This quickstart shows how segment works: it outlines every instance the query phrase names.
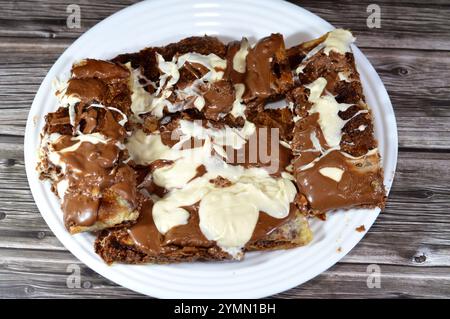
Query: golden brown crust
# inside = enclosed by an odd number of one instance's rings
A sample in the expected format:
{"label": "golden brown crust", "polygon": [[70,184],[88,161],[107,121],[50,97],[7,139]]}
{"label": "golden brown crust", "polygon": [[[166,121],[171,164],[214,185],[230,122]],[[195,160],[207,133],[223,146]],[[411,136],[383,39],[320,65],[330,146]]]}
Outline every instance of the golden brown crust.
{"label": "golden brown crust", "polygon": [[[354,169],[355,174],[366,174],[367,169],[371,171],[367,183],[372,183],[368,189],[372,189],[372,196],[369,202],[356,202],[343,209],[357,208],[365,208],[384,207],[386,199],[383,183],[383,172],[378,154],[374,156],[363,156],[369,152],[377,148],[377,142],[374,135],[372,115],[365,101],[359,74],[357,70],[353,54],[349,52],[342,54],[332,50],[326,54],[320,44],[326,39],[327,35],[322,37],[296,46],[287,50],[287,54],[292,68],[295,69],[300,66],[296,86],[287,95],[287,99],[294,107],[294,111],[299,118],[295,125],[293,132],[294,137],[292,143],[294,152],[304,148],[304,141],[298,138],[310,132],[306,130],[311,128],[311,123],[315,122],[309,112],[313,104],[308,100],[310,92],[305,86],[322,77],[327,81],[326,90],[335,97],[336,102],[350,104],[346,111],[337,113],[342,120],[347,121],[342,129],[342,136],[339,147],[341,151],[355,157],[364,157],[354,161]],[[293,161],[302,161],[302,165],[318,156],[317,152],[305,152]],[[310,213],[317,215],[322,215],[324,211],[310,209]],[[321,131],[318,127],[315,131],[321,135]],[[314,55],[309,53],[316,48]]]}
{"label": "golden brown crust", "polygon": [[206,55],[212,53],[213,53],[224,59],[226,52],[226,45],[215,37],[207,36],[206,35],[202,37],[189,37],[163,47],[149,47],[135,53],[128,53],[119,55],[111,61],[123,64],[130,62],[133,68],[140,68],[144,75],[147,79],[155,82],[158,80],[160,73],[158,68],[155,54],[158,53],[162,55],[165,60],[171,60],[175,54],[179,54],[180,55],[191,52],[195,52]]}
{"label": "golden brown crust", "polygon": [[252,114],[247,118],[257,126],[275,128],[279,130],[280,138],[284,141],[288,141],[292,140],[294,124],[293,119],[293,113],[287,108],[283,108],[279,109],[265,109]]}
{"label": "golden brown crust", "polygon": [[326,39],[327,35],[328,34],[326,34],[322,36],[322,37],[305,42],[299,44],[295,46],[288,48],[286,51],[287,58],[288,58],[291,69],[295,69],[297,67],[310,51],[320,44]]}
{"label": "golden brown crust", "polygon": [[[163,254],[152,254],[143,250],[136,246],[125,228],[113,230],[106,230],[100,233],[95,242],[95,250],[103,259],[106,263],[111,264],[115,262],[136,264],[137,263],[174,263],[181,262],[221,260],[233,258],[218,247],[214,245],[210,247],[198,246],[184,246],[168,245]],[[304,215],[298,212],[294,218],[262,239],[248,243],[245,248],[245,251],[257,251],[283,249],[287,249],[302,246],[308,244],[312,239],[312,233],[309,228],[307,219]]]}

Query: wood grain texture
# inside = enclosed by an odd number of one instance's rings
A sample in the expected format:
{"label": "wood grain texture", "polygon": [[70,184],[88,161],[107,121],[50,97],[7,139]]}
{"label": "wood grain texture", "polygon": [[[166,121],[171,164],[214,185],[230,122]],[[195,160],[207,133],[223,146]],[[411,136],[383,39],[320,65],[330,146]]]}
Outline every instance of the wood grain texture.
{"label": "wood grain texture", "polygon": [[[318,1],[295,1],[335,25],[353,30],[358,38],[358,45],[373,64],[388,89],[397,117],[400,149],[397,172],[387,206],[367,235],[341,262],[308,283],[274,296],[275,298],[426,297],[441,298],[450,297],[450,106],[450,25],[448,18],[450,3],[446,0],[418,1],[375,1],[381,6],[382,29],[368,29],[366,25],[367,6],[374,1]],[[75,1],[67,0],[35,1],[0,1],[0,110],[0,298],[47,298],[51,297],[74,298],[140,298],[144,296],[118,286],[87,268],[65,249],[49,229],[37,209],[28,186],[23,163],[23,140],[26,118],[35,93],[48,70],[60,54],[80,35],[102,19],[134,2],[121,0],[112,2],[76,1],[82,9],[82,29],[71,30],[66,27],[66,7]],[[378,264],[381,271],[381,288],[368,289],[367,284],[367,265]],[[80,267],[81,277],[80,288],[68,288],[67,281],[72,271],[73,267]]]}
{"label": "wood grain texture", "polygon": [[[423,1],[413,0],[393,1],[385,0],[376,2],[381,7],[381,29],[368,29],[366,22],[368,16],[367,9],[368,5],[375,3],[371,0],[365,0],[356,2],[351,0],[335,1],[298,0],[293,2],[311,11],[337,26],[351,29],[356,32],[360,32],[360,45],[365,47],[386,48],[422,49],[427,50],[450,50],[450,26],[448,22],[448,12],[450,8],[450,2],[443,0]],[[19,37],[53,39],[75,39],[98,22],[115,12],[137,1],[123,1],[105,2],[84,0],[76,2],[80,7],[82,16],[81,29],[68,29],[66,25],[66,9],[68,5],[74,3],[72,0],[32,1],[15,1],[1,0],[0,4],[2,8],[0,19],[0,36],[7,37]]]}

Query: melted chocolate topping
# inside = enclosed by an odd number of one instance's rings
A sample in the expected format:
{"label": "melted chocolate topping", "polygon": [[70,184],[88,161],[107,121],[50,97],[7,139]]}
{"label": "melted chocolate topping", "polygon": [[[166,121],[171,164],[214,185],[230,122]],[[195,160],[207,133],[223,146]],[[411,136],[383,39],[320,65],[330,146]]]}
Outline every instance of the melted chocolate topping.
{"label": "melted chocolate topping", "polygon": [[[256,127],[255,133],[249,137],[249,141],[241,149],[233,150],[228,149],[228,154],[227,163],[233,165],[241,165],[247,168],[252,167],[259,167],[267,169],[272,176],[280,177],[282,172],[286,171],[286,167],[290,164],[292,157],[292,150],[280,144],[279,132],[276,128],[260,127]],[[274,141],[272,138],[271,129],[276,134]]]}
{"label": "melted chocolate topping", "polygon": [[230,80],[233,84],[244,83],[245,79],[245,73],[241,73],[235,70],[233,66],[233,59],[236,54],[239,50],[241,45],[241,42],[235,41],[228,44],[227,57],[226,55],[227,63],[227,67],[224,73],[224,78]]}
{"label": "melted chocolate topping", "polygon": [[270,97],[275,94],[280,94],[282,90],[289,87],[292,83],[292,76],[291,72],[284,72],[289,68],[287,59],[285,56],[284,44],[283,37],[279,34],[272,34],[271,36],[261,39],[254,47],[250,49],[246,58],[246,63],[247,69],[245,79],[246,90],[244,94],[244,100],[248,101],[255,98],[264,99]]}
{"label": "melted chocolate topping", "polygon": [[[171,245],[186,247],[213,247],[216,243],[207,239],[200,230],[199,223],[200,222],[198,213],[199,203],[189,206],[181,207],[188,211],[190,216],[187,224],[173,227],[163,237],[158,231],[154,223],[152,215],[152,208],[153,204],[150,200],[146,200],[142,207],[141,214],[136,224],[128,229],[128,233],[135,244],[144,251],[150,254],[155,254],[170,250]],[[291,208],[288,216],[281,219],[274,218],[261,211],[259,218],[250,242],[254,242],[264,238],[275,230],[283,225],[295,216],[297,209],[295,205],[291,203]]]}
{"label": "melted chocolate topping", "polygon": [[119,124],[114,117],[112,111],[106,109],[104,116],[99,118],[98,121],[97,130],[107,137],[117,141],[123,141],[126,135],[126,131],[124,127]]}
{"label": "melted chocolate topping", "polygon": [[174,245],[178,246],[187,247],[191,246],[196,247],[209,247],[214,246],[214,243],[206,239],[199,228],[198,203],[190,206],[184,207],[190,214],[190,215],[187,225],[181,225],[171,228],[163,237],[159,232],[153,220],[152,213],[153,202],[148,198],[142,205],[141,214],[136,224],[128,229],[128,233],[135,244],[144,251],[150,254],[157,254],[164,251],[170,250],[170,245]]}
{"label": "melted chocolate topping", "polygon": [[88,194],[88,195],[76,193],[67,193],[64,197],[62,208],[64,212],[64,219],[65,225],[92,226],[97,220],[99,207],[100,203],[100,199]]}
{"label": "melted chocolate topping", "polygon": [[72,77],[78,79],[95,78],[104,80],[113,81],[124,79],[129,79],[130,73],[128,69],[118,64],[106,61],[90,59],[86,59],[73,67],[72,70]]}
{"label": "melted chocolate topping", "polygon": [[172,244],[185,247],[185,246],[204,247],[210,247],[215,246],[213,242],[206,239],[206,238],[201,231],[199,225],[200,222],[198,212],[199,207],[199,203],[190,206],[186,206],[182,207],[188,211],[190,215],[187,225],[181,225],[174,227],[167,232],[164,238],[164,245],[168,245]]}
{"label": "melted chocolate topping", "polygon": [[68,189],[63,198],[63,202],[62,206],[64,214],[64,219],[67,226],[92,226],[97,220],[97,216],[103,192],[108,189],[114,193],[119,197],[127,201],[132,209],[137,206],[135,183],[135,174],[133,170],[126,166],[118,167],[119,149],[113,142],[109,141],[105,143],[101,143],[93,144],[89,142],[81,142],[76,150],[72,151],[63,151],[66,148],[75,144],[71,136],[63,136],[53,145],[56,152],[59,151],[59,160],[65,167],[65,175],[61,177],[66,180],[68,184]]}
{"label": "melted chocolate topping", "polygon": [[149,254],[156,255],[160,253],[162,249],[162,236],[159,232],[153,220],[152,213],[153,202],[149,198],[143,202],[139,217],[136,224],[132,226],[128,229],[128,233],[135,244],[141,249]]}
{"label": "melted chocolate topping", "polygon": [[[294,135],[292,143],[292,147],[293,151],[297,156],[295,160],[296,165],[299,166],[305,165],[313,161],[313,160],[321,155],[321,150],[325,150],[329,148],[326,142],[324,137],[320,126],[318,122],[319,114],[315,113],[297,122],[294,131]],[[319,143],[319,145],[316,145],[312,142],[312,137],[315,137]],[[320,146],[319,150],[318,146]]]}
{"label": "melted chocolate topping", "polygon": [[[294,162],[294,169],[298,187],[300,192],[305,195],[311,208],[320,212],[324,212],[341,208],[350,208],[356,206],[367,205],[371,205],[375,202],[379,202],[383,200],[384,196],[383,186],[378,182],[382,179],[380,171],[368,164],[366,160],[353,161],[338,150],[334,150],[323,156],[311,168],[300,170]],[[326,176],[321,173],[322,168],[336,168],[342,171],[342,175],[339,181]]]}
{"label": "melted chocolate topping", "polygon": [[[52,151],[57,154],[58,163],[53,163],[65,168],[64,175],[60,174],[56,182],[66,184],[67,188],[64,194],[59,194],[62,198],[62,209],[64,213],[64,220],[68,229],[72,231],[72,227],[84,226],[88,227],[103,219],[107,215],[120,210],[119,197],[129,204],[128,210],[133,210],[138,206],[136,190],[135,171],[128,166],[120,163],[121,151],[118,144],[124,141],[126,134],[124,127],[119,124],[115,116],[122,117],[120,113],[115,114],[107,108],[96,108],[88,106],[83,103],[78,103],[75,108],[76,112],[75,127],[79,127],[80,131],[84,134],[99,134],[96,142],[89,139],[84,140],[83,134],[75,138],[71,135],[62,135],[52,145]],[[82,80],[76,80],[72,79],[69,83],[69,89],[74,82],[77,86],[81,82],[88,83],[98,83],[95,79],[87,78]],[[53,127],[52,118],[47,118],[47,127]],[[83,72],[79,72],[79,77],[85,73],[91,75],[86,68]],[[108,207],[109,212],[101,213],[103,207]],[[82,95],[87,92],[77,91]],[[107,77],[103,70],[102,76]]]}
{"label": "melted chocolate topping", "polygon": [[79,98],[84,103],[88,103],[94,101],[100,102],[104,102],[106,93],[108,89],[104,82],[96,78],[92,78],[82,79],[73,78],[69,80],[68,85],[66,92],[67,95],[73,95]]}
{"label": "melted chocolate topping", "polygon": [[207,90],[204,92],[203,96],[205,100],[204,113],[206,118],[218,121],[220,114],[224,114],[229,112],[232,108],[235,98],[235,94],[234,89],[230,81],[220,80],[208,86]]}
{"label": "melted chocolate topping", "polygon": [[253,233],[252,237],[250,241],[256,241],[264,238],[293,218],[294,218],[298,210],[294,203],[291,203],[289,215],[284,218],[278,219],[280,218],[275,218],[269,215],[264,212],[260,212],[258,220]]}

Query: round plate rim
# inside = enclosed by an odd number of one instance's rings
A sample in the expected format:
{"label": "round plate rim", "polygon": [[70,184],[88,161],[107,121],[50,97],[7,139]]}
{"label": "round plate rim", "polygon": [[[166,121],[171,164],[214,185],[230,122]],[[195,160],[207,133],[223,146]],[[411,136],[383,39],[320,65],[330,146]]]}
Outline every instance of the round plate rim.
{"label": "round plate rim", "polygon": [[[72,45],[67,48],[54,64],[42,82],[32,104],[26,125],[24,144],[24,155],[27,178],[34,199],[44,219],[58,239],[69,251],[90,268],[106,278],[125,287],[150,296],[164,298],[209,298],[207,294],[196,294],[188,295],[164,289],[150,289],[153,287],[143,287],[131,284],[129,280],[125,277],[111,275],[111,271],[114,267],[109,266],[100,261],[93,258],[88,251],[84,251],[58,223],[50,214],[42,213],[48,206],[39,192],[39,181],[35,169],[36,159],[33,140],[37,137],[33,133],[35,129],[35,115],[32,111],[38,108],[44,96],[43,88],[45,83],[50,83],[54,76],[54,71],[62,64],[69,51],[79,43],[115,19],[137,11],[141,6],[164,1],[152,1],[144,1],[130,6],[115,13],[97,24],[77,39]],[[392,184],[397,162],[398,137],[394,111],[387,92],[381,80],[372,65],[357,47],[353,46],[354,53],[358,66],[363,64],[365,70],[377,86],[377,97],[383,100],[383,112],[389,117],[392,130],[389,135],[392,150],[391,159],[392,165],[389,176],[385,182],[388,192]],[[361,240],[365,234],[361,234],[360,238],[344,249],[341,253],[329,257],[326,262],[316,269],[312,275],[304,276],[301,280],[284,282],[260,291],[247,292],[243,295],[238,292],[230,294],[215,295],[212,297],[232,297],[261,298],[287,290],[305,282],[320,274],[340,260]],[[263,3],[272,3],[287,10],[295,10],[319,20],[331,30],[333,26],[318,16],[303,8],[287,2],[271,0]],[[373,218],[370,224],[365,224],[367,231],[379,215],[379,210],[374,212]],[[200,2],[207,4],[214,4],[218,1],[205,1]],[[175,0],[165,1],[168,6]],[[256,2],[256,0],[248,0],[245,2]],[[128,266],[132,267],[143,267],[141,266]],[[194,0],[193,3],[200,3]]]}

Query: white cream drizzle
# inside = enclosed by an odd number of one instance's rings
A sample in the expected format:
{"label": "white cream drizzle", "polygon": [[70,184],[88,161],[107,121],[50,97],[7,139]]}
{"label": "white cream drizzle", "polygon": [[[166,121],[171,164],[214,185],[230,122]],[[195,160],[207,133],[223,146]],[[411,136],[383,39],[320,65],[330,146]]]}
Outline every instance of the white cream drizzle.
{"label": "white cream drizzle", "polygon": [[[168,100],[173,94],[185,101],[190,98],[194,98],[193,106],[201,111],[205,105],[205,100],[199,89],[202,84],[207,82],[211,83],[222,79],[225,70],[227,66],[227,61],[214,54],[204,55],[196,53],[187,53],[180,56],[176,56],[170,61],[165,61],[161,55],[156,54],[158,66],[162,73],[159,80],[159,86],[154,94],[151,95],[143,89],[139,82],[139,70],[132,70],[129,64],[126,66],[131,70],[130,87],[132,91],[132,104],[131,108],[135,116],[150,112],[158,118],[163,118],[163,111],[165,107],[171,112],[182,111],[184,103],[172,103]],[[208,69],[208,72],[188,86],[174,91],[173,87],[178,81],[180,76],[179,69],[183,67],[186,62],[201,64]],[[245,104],[242,103],[242,97],[245,91],[245,84],[235,84],[235,99],[230,113],[236,117],[240,116],[245,118]],[[242,63],[241,59],[245,59],[245,51],[248,50],[248,42],[243,40],[240,50],[238,51],[239,55],[236,59],[238,68],[242,69]],[[141,121],[137,116],[137,122]]]}
{"label": "white cream drizzle", "polygon": [[321,145],[319,140],[315,131],[312,131],[310,135],[310,139],[313,145],[313,150],[311,151],[317,151],[322,152],[323,150],[322,145]]}
{"label": "white cream drizzle", "polygon": [[310,90],[308,101],[313,103],[313,105],[309,111],[309,114],[319,113],[319,118],[318,122],[324,135],[324,137],[329,147],[338,147],[340,143],[342,134],[342,129],[348,120],[342,120],[338,114],[341,111],[347,110],[352,104],[338,103],[332,95],[328,94],[322,95],[327,83],[326,78],[321,77],[311,83],[304,86]]}
{"label": "white cream drizzle", "polygon": [[189,100],[189,98],[193,98],[195,99],[193,104],[197,109],[201,111],[205,105],[205,100],[203,96],[201,95],[200,91],[200,87],[203,83],[204,82],[200,79],[196,79],[191,85],[184,88],[176,91],[178,97],[182,99]]}
{"label": "white cream drizzle", "polygon": [[180,111],[183,107],[183,103],[178,103],[174,104],[167,100],[173,93],[173,87],[179,80],[180,76],[179,69],[183,67],[186,62],[201,64],[208,69],[208,72],[190,86],[174,92],[184,99],[191,97],[195,98],[194,105],[197,109],[202,110],[205,104],[205,99],[198,93],[198,86],[204,82],[214,82],[222,79],[227,62],[216,55],[212,53],[208,55],[203,55],[196,53],[187,53],[180,56],[174,56],[172,61],[165,61],[160,54],[156,53],[158,67],[162,73],[159,79],[159,86],[154,94],[151,96],[150,105],[141,110],[144,113],[150,112],[155,116],[159,118],[163,117],[163,111],[165,107],[171,112]]}
{"label": "white cream drizzle", "polygon": [[102,104],[97,103],[93,103],[89,105],[89,107],[93,107],[102,108],[117,112],[118,113],[122,116],[122,119],[119,121],[118,122],[119,125],[124,126],[128,119],[127,115],[117,108],[113,107],[107,107]]}
{"label": "white cream drizzle", "polygon": [[213,143],[222,146],[230,146],[235,149],[240,149],[245,144],[246,144],[249,137],[254,134],[256,127],[252,122],[246,121],[242,128],[232,128],[226,125],[224,129],[206,128],[203,126],[201,121],[194,121],[180,120],[180,131],[182,134],[182,141],[181,143],[193,137],[204,140],[208,138],[212,140]]}
{"label": "white cream drizzle", "polygon": [[[228,143],[224,130],[203,127],[198,123],[181,120],[180,125],[182,141],[171,148],[163,145],[159,134],[147,135],[143,132],[138,130],[128,140],[126,145],[132,159],[141,164],[147,164],[157,159],[173,160],[173,164],[155,169],[153,173],[153,180],[156,184],[169,190],[168,194],[160,199],[155,198],[156,202],[153,207],[153,216],[156,226],[163,235],[173,227],[187,223],[190,214],[181,207],[192,205],[199,202],[200,229],[207,239],[216,241],[219,247],[230,254],[235,258],[240,258],[241,250],[252,236],[260,211],[263,211],[275,218],[285,218],[289,213],[290,205],[296,194],[296,189],[292,181],[292,175],[285,175],[280,178],[274,178],[264,169],[229,165],[219,156],[213,153],[214,146]],[[244,127],[239,133],[240,138],[238,143],[230,142],[233,147],[241,147],[246,142],[241,135],[248,136],[254,132],[254,128]],[[230,187],[219,188],[209,181],[219,176],[226,178],[233,183]],[[204,140],[203,144],[193,148],[181,149],[182,142],[194,137],[199,140]],[[197,174],[197,168],[201,165],[205,165],[206,173],[199,177],[194,178]]]}
{"label": "white cream drizzle", "polygon": [[81,101],[79,97],[74,94],[67,95],[66,93],[68,86],[68,79],[62,80],[55,78],[52,82],[53,89],[60,105],[68,108],[69,117],[69,121],[72,127],[76,126],[75,125],[75,116],[76,118],[75,109],[75,105]]}
{"label": "white cream drizzle", "polygon": [[187,62],[195,63],[200,64],[204,66],[209,70],[206,74],[202,76],[201,80],[209,82],[214,82],[222,79],[223,75],[224,75],[224,71],[227,65],[227,61],[223,59],[212,53],[207,55],[203,55],[196,53],[187,53],[180,56],[177,62],[177,67],[180,68]]}
{"label": "white cream drizzle", "polygon": [[159,70],[163,73],[160,77],[159,87],[157,90],[156,95],[158,95],[162,89],[168,89],[178,82],[180,76],[175,55],[171,61],[165,61],[163,57],[158,53],[156,54],[158,65]]}
{"label": "white cream drizzle", "polygon": [[137,164],[142,165],[146,165],[158,159],[163,159],[164,154],[170,150],[169,147],[162,143],[161,138],[159,134],[150,134],[148,135],[142,131],[143,130],[138,129],[129,137],[125,145],[128,150],[131,159]]}
{"label": "white cream drizzle", "polygon": [[291,145],[287,142],[280,140],[279,144],[280,142],[280,146],[281,145],[286,148],[291,149]]}
{"label": "white cream drizzle", "polygon": [[[153,209],[153,215],[155,224],[160,232],[164,234],[172,227],[187,223],[188,213],[180,207],[192,205],[200,201],[199,211],[200,223],[200,229],[207,239],[216,241],[217,245],[227,251],[239,251],[251,238],[259,216],[259,211],[263,211],[275,218],[284,218],[289,214],[290,204],[294,199],[296,192],[294,184],[287,178],[276,179],[269,176],[265,170],[260,168],[245,169],[241,167],[226,166],[216,172],[210,167],[205,175],[197,178],[181,188],[172,188],[169,194],[154,204]],[[227,178],[234,183],[230,187],[218,188],[208,180],[218,176],[219,171],[221,176]]]}
{"label": "white cream drizzle", "polygon": [[339,183],[341,181],[344,170],[341,169],[336,167],[326,167],[319,169],[319,173],[324,176],[329,178]]}
{"label": "white cream drizzle", "polygon": [[240,116],[244,118],[245,120],[245,113],[246,105],[242,103],[242,98],[245,91],[245,85],[241,83],[237,83],[239,84],[234,84],[235,94],[235,100],[234,100],[232,109],[230,113],[235,117],[239,117]]}
{"label": "white cream drizzle", "polygon": [[141,73],[139,69],[132,69],[131,64],[132,63],[128,63],[124,65],[130,70],[130,76],[129,85],[131,92],[131,110],[134,116],[134,120],[138,122],[142,122],[138,115],[149,112],[151,104],[152,99],[152,95],[144,89],[140,82],[141,77],[142,77]]}
{"label": "white cream drizzle", "polygon": [[325,54],[328,55],[330,51],[334,51],[341,54],[345,54],[347,52],[351,52],[351,44],[356,40],[350,31],[342,29],[336,29],[330,32],[329,31],[327,38],[323,42],[319,44],[306,54],[302,61],[296,69],[294,74],[300,75],[298,74],[303,73],[303,71],[306,66],[308,60],[313,56],[323,49]]}
{"label": "white cream drizzle", "polygon": [[248,40],[245,38],[243,38],[240,45],[240,48],[236,53],[233,58],[233,69],[238,72],[241,73],[245,73],[246,69],[246,58],[248,54],[250,46]]}
{"label": "white cream drizzle", "polygon": [[41,150],[45,145],[47,149],[47,158],[53,165],[61,167],[63,174],[67,173],[66,172],[66,167],[65,163],[61,159],[61,154],[63,153],[74,152],[80,147],[82,143],[87,142],[87,143],[96,144],[100,143],[105,144],[110,140],[100,133],[95,133],[87,134],[83,134],[71,138],[72,141],[77,141],[74,144],[58,151],[54,151],[53,144],[57,143],[60,138],[62,138],[62,135],[55,133],[43,138],[41,145]]}
{"label": "white cream drizzle", "polygon": [[[68,80],[62,80],[55,78],[52,82],[53,89],[57,98],[59,103],[64,107],[68,108],[70,126],[75,127],[76,115],[75,109],[75,105],[81,101],[77,95],[73,94],[67,95],[66,93],[68,86]],[[128,120],[128,117],[124,113],[118,109],[114,107],[107,107],[101,104],[97,103],[91,103],[88,107],[96,107],[108,109],[119,113],[123,117],[118,123],[123,127]],[[132,71],[129,62],[126,66]],[[133,90],[136,89],[133,87],[129,87]],[[78,128],[75,129],[79,134]],[[133,97],[134,93],[132,95],[132,100],[133,102]],[[132,111],[133,109],[133,103],[132,105]],[[136,101],[136,96],[134,98]]]}
{"label": "white cream drizzle", "polygon": [[335,29],[329,33],[327,37],[324,42],[325,47],[324,52],[328,55],[330,51],[335,51],[341,54],[345,54],[346,52],[350,52],[350,45],[356,40],[350,31],[342,29]]}

